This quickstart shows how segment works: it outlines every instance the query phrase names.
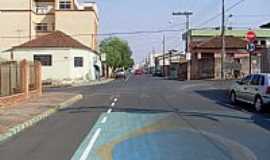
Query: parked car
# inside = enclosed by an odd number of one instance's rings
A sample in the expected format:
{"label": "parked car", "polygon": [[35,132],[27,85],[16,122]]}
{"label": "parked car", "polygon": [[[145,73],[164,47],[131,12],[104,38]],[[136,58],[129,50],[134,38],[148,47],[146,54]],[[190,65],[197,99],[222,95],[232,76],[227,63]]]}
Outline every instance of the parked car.
{"label": "parked car", "polygon": [[143,70],[141,69],[136,69],[134,74],[136,75],[140,75],[144,74]]}
{"label": "parked car", "polygon": [[126,74],[124,69],[119,69],[115,71],[115,78],[124,78],[125,79],[126,78]]}
{"label": "parked car", "polygon": [[263,111],[264,108],[270,104],[270,74],[251,74],[236,82],[232,87],[230,91],[230,99],[233,104],[237,103],[239,101],[245,102],[254,105],[255,109],[259,112]]}

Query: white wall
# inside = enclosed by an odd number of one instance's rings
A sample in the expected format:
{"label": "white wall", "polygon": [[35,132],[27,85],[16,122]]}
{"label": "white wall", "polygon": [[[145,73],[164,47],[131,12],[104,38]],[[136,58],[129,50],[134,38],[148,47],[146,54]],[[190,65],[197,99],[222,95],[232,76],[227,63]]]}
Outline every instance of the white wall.
{"label": "white wall", "polygon": [[[101,67],[101,63],[97,55],[94,53],[90,51],[86,50],[77,49],[73,49],[72,48],[71,53],[73,60],[71,67],[71,74],[74,79],[94,80],[96,80],[94,64],[94,59],[98,59],[99,60],[97,65]],[[74,67],[74,57],[83,57],[83,67]]]}
{"label": "white wall", "polygon": [[[86,80],[95,80],[95,71],[94,69],[93,58],[98,56],[88,50],[76,49],[60,48],[58,49],[17,49],[13,51],[14,56],[14,60],[20,61],[21,60],[25,59],[31,61],[35,60],[34,59],[34,55],[47,54],[53,55],[52,56],[52,66],[42,66],[43,80],[79,80],[77,79]],[[74,57],[83,57],[83,67],[74,67]],[[2,57],[1,54],[0,57]],[[4,56],[7,57],[7,55]]]}

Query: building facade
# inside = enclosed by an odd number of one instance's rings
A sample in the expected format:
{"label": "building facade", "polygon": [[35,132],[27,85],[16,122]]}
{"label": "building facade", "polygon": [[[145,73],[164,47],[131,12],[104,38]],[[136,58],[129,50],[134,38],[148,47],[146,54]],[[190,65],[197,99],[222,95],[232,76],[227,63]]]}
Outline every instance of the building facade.
{"label": "building facade", "polygon": [[[219,36],[208,39],[209,40],[192,41],[190,45],[191,59],[191,66],[190,73],[191,79],[221,79],[221,72],[222,62],[221,58],[222,42],[222,37]],[[240,78],[248,74],[249,74],[250,62],[250,53],[246,50],[247,42],[241,38],[236,37],[232,36],[225,36],[226,52],[224,56],[223,67],[224,67],[223,72],[226,79],[231,79]],[[257,50],[252,53],[251,57],[252,61],[251,66],[251,73],[260,73],[262,68],[262,60],[263,56],[262,55],[266,54],[266,50],[265,46],[257,45]]]}
{"label": "building facade", "polygon": [[10,0],[6,1],[0,1],[0,23],[1,27],[0,34],[0,51],[8,49],[23,43],[30,40],[34,39],[40,36],[48,34],[57,30],[60,30],[69,35],[91,49],[96,50],[97,46],[96,34],[98,31],[99,22],[96,4],[91,2],[82,4],[79,4],[77,0]]}
{"label": "building facade", "polygon": [[[254,31],[256,34],[256,42],[255,40],[256,45],[262,46],[262,47],[266,49],[262,52],[265,53],[261,55],[261,72],[268,73],[270,73],[270,29],[268,28],[259,28],[251,30]],[[214,37],[220,36],[221,33],[219,28],[215,29],[195,29],[191,30],[189,34],[190,36],[191,41],[194,42],[206,41],[211,39]],[[226,33],[226,36],[231,36],[245,40],[246,38],[246,33],[250,30],[246,29],[227,29],[225,33]],[[245,49],[246,47],[242,48]]]}
{"label": "building facade", "polygon": [[97,52],[92,49],[60,31],[56,31],[46,35],[44,35],[32,40],[18,46],[13,47],[11,50],[6,52],[5,54],[11,56],[6,58],[14,61],[20,61],[25,59],[29,61],[37,61],[41,62],[42,66],[42,80],[45,81],[56,82],[61,83],[63,82],[70,83],[83,81],[98,80],[100,76],[102,71],[101,65],[100,56]]}

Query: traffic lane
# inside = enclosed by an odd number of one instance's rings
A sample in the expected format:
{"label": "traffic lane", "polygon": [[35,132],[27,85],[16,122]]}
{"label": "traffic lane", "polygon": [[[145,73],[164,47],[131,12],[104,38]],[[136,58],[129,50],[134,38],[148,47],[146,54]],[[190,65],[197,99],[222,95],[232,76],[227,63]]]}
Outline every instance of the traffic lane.
{"label": "traffic lane", "polygon": [[[211,100],[197,93],[197,91],[206,90],[204,89],[209,87],[193,88],[195,89],[189,93],[191,94],[181,94],[181,92],[175,92],[174,87],[170,88],[162,88],[159,93],[163,94],[164,101],[166,101],[167,105],[165,110],[159,110],[159,105],[151,106],[149,102],[150,102],[147,96],[141,96],[146,93],[139,92],[144,90],[142,85],[141,87],[137,89],[138,95],[136,100],[131,101],[133,97],[125,98],[129,96],[125,94],[124,102],[126,99],[130,99],[125,104],[129,102],[137,102],[129,105],[128,110],[126,107],[125,109],[121,99],[119,103],[120,108],[124,108],[124,112],[128,112],[135,113],[139,111],[144,112],[152,113],[159,112],[170,112],[177,111],[176,113],[181,116],[187,117],[185,121],[189,123],[189,125],[196,127],[196,123],[198,128],[206,132],[210,131],[210,134],[216,134],[215,138],[216,137],[221,136],[221,138],[226,138],[229,143],[237,147],[241,146],[243,150],[245,150],[252,155],[251,158],[255,155],[261,159],[266,159],[270,155],[263,148],[268,148],[270,143],[269,142],[269,118],[267,118],[257,114],[252,114],[243,112],[239,112],[235,110],[230,107],[219,104],[221,103],[216,103],[215,100],[222,101],[226,99],[222,91],[220,95],[215,93],[216,98]],[[260,137],[257,142],[250,141],[250,137],[254,137],[257,135]],[[152,99],[154,97],[152,92],[158,92],[153,90],[154,87],[150,89],[151,93],[148,93]],[[198,105],[194,109],[191,106],[190,101]],[[211,88],[216,90],[219,85],[218,85]],[[156,98],[151,100],[154,102],[158,99]],[[263,126],[257,123],[259,122],[265,125]],[[252,151],[248,149],[248,148],[252,148]],[[223,98],[218,96],[223,95]],[[141,105],[136,107],[139,103]],[[119,110],[115,108],[116,112]],[[230,136],[230,134],[234,135],[236,136]],[[227,125],[223,125],[224,122]],[[201,126],[205,126],[203,127],[199,128]],[[123,120],[126,122],[127,120]],[[242,138],[238,138],[242,136]]]}
{"label": "traffic lane", "polygon": [[[88,148],[87,143],[92,141],[92,138],[98,129],[100,134],[96,139],[86,159],[104,160],[107,159],[119,160],[124,159],[144,159],[148,160],[157,159],[173,159],[177,158],[188,159],[216,159],[245,160],[268,159],[269,155],[266,150],[269,145],[269,133],[265,131],[261,128],[249,123],[249,116],[241,112],[237,113],[233,112],[219,113],[172,112],[165,112],[154,110],[143,110],[137,109],[136,111],[130,110],[118,110],[121,108],[117,108],[109,115],[103,114],[99,119],[93,129],[82,143],[80,147],[74,155],[72,159],[79,159],[84,151]],[[105,124],[101,122],[104,116],[109,117]],[[255,135],[259,135],[260,139],[249,139]],[[244,136],[241,135],[246,132],[249,133]]]}
{"label": "traffic lane", "polygon": [[101,113],[105,111],[107,107],[110,100],[111,95],[105,95],[103,96],[100,95],[96,96],[87,96],[81,101],[66,109],[64,109],[45,120],[32,127],[12,138],[0,145],[0,160],[15,160],[19,159],[23,160],[36,159],[45,160],[49,159],[54,160],[69,159],[72,155],[74,151],[88,132],[90,131],[92,127],[96,122]]}
{"label": "traffic lane", "polygon": [[86,86],[70,87],[64,87],[48,88],[44,88],[44,91],[47,92],[70,92],[79,93],[85,95],[97,92],[103,92],[107,91],[111,93],[116,90],[116,89],[121,87],[123,84],[124,80],[118,79],[114,80],[114,81],[104,84],[90,86]]}

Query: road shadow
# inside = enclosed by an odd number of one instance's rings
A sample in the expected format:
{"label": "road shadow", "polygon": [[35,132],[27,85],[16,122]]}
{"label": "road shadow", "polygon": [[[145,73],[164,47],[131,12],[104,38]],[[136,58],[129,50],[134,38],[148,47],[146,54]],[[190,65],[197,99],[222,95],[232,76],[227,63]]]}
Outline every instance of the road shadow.
{"label": "road shadow", "polygon": [[253,106],[249,104],[239,102],[238,104],[234,105],[230,104],[229,95],[229,91],[225,89],[211,89],[207,90],[197,90],[194,92],[200,95],[213,101],[220,106],[228,108],[233,110],[244,111],[245,111],[251,114],[252,115],[250,119],[251,120],[257,125],[268,130],[270,130],[270,118],[269,109],[265,110],[265,112],[263,113],[257,113]]}
{"label": "road shadow", "polygon": [[[175,110],[164,109],[160,109],[156,108],[156,109],[151,108],[147,108],[129,107],[113,107],[112,113],[113,112],[119,112],[134,113],[147,114],[164,113],[175,112]],[[83,106],[81,107],[76,107],[61,109],[59,111],[71,113],[75,113],[90,112],[105,112],[112,107],[108,106],[97,106],[95,107]]]}
{"label": "road shadow", "polygon": [[252,118],[251,118],[254,122],[254,123],[263,128],[270,131],[270,116],[268,115],[253,114]]}
{"label": "road shadow", "polygon": [[217,104],[223,107],[224,107],[240,111],[243,110],[244,110],[251,113],[255,113],[255,109],[249,104],[239,102],[238,104],[234,105],[233,106],[230,102],[229,96],[230,94],[228,89],[208,89],[206,90],[195,90],[194,92],[200,95],[213,101]]}
{"label": "road shadow", "polygon": [[[217,122],[221,121],[220,120],[220,118],[227,118],[241,120],[245,120],[249,121],[251,119],[248,117],[237,115],[232,115],[228,113],[208,113],[196,111],[182,111],[176,108],[170,107],[172,108],[164,107],[155,108],[153,107],[146,107],[142,108],[136,107],[113,107],[113,108],[112,112],[116,112],[120,113],[121,112],[133,114],[156,114],[169,113],[173,113],[183,118],[186,117],[193,117],[205,119]],[[108,106],[99,106],[95,107],[84,106],[80,107],[75,107],[62,109],[59,111],[66,112],[73,114],[77,114],[87,112],[104,112],[102,113],[108,112],[106,111],[112,107]],[[160,109],[162,108],[168,108],[166,109]]]}

